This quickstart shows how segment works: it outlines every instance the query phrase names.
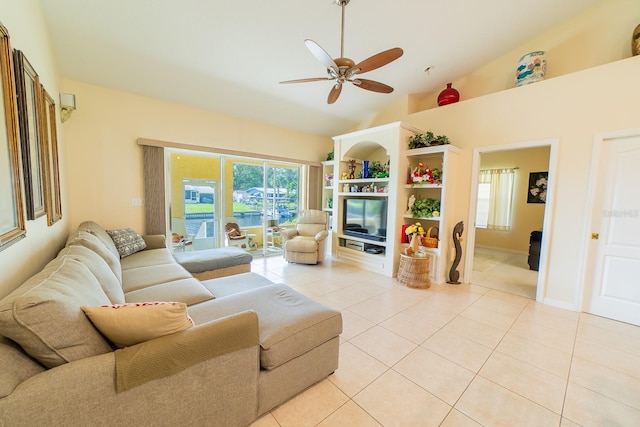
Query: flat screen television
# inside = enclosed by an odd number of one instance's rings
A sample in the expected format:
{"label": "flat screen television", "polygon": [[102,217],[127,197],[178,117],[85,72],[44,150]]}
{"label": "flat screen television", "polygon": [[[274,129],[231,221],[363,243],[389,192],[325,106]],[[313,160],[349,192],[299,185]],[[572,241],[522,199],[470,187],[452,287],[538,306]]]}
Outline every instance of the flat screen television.
{"label": "flat screen television", "polygon": [[386,242],[386,232],[388,201],[387,198],[352,197],[354,198],[344,198],[343,234],[370,240]]}

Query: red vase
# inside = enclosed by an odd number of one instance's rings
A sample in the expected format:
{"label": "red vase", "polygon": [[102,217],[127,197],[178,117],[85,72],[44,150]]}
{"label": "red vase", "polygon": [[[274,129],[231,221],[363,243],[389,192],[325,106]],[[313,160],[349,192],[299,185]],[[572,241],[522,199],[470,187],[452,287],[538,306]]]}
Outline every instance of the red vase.
{"label": "red vase", "polygon": [[440,93],[438,97],[438,105],[441,106],[453,103],[458,102],[460,96],[458,91],[454,88],[452,88],[452,83],[447,83],[447,88]]}

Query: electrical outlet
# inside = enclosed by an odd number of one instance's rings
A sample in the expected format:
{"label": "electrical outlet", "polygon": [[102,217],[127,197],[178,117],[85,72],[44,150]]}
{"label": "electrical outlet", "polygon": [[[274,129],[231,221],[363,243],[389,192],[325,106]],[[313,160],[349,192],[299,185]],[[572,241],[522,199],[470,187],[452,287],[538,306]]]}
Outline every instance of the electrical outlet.
{"label": "electrical outlet", "polygon": [[131,201],[132,206],[143,206],[144,204],[144,199],[140,198],[133,198]]}

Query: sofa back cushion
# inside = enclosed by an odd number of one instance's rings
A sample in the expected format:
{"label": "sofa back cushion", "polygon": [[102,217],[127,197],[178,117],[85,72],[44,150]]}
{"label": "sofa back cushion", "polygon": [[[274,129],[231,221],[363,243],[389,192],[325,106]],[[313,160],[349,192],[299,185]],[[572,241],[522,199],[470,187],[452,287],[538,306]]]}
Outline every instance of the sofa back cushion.
{"label": "sofa back cushion", "polygon": [[122,284],[122,273],[119,255],[117,255],[117,250],[113,253],[108,247],[103,244],[99,237],[86,231],[79,230],[70,234],[67,240],[66,246],[78,245],[83,246],[93,251],[103,259],[111,269],[120,283]]}
{"label": "sofa back cushion", "polygon": [[0,366],[3,366],[0,370],[0,399],[7,396],[21,383],[32,376],[44,371],[44,367],[39,364],[22,351],[18,346],[3,337],[0,337]]}
{"label": "sofa back cushion", "polygon": [[72,361],[112,351],[111,345],[94,327],[81,309],[83,305],[97,306],[111,303],[90,269],[75,259],[65,257],[54,259],[39,273],[29,279],[0,302],[0,334],[18,343],[27,353],[45,366],[50,368]]}
{"label": "sofa back cushion", "polygon": [[119,259],[119,253],[117,249],[115,244],[112,239],[104,228],[98,224],[92,221],[84,221],[78,226],[77,231],[83,231],[87,232],[96,236],[111,253]]}
{"label": "sofa back cushion", "polygon": [[112,304],[121,304],[125,302],[125,298],[121,283],[110,268],[106,261],[95,252],[90,249],[80,245],[71,245],[62,249],[58,254],[58,258],[66,257],[74,259],[84,264],[96,278]]}

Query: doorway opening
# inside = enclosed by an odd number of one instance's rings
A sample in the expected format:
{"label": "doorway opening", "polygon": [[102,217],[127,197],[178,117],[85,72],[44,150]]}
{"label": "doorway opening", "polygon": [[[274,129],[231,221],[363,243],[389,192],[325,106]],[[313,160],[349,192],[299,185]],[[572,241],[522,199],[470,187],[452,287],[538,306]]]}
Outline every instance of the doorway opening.
{"label": "doorway opening", "polygon": [[465,266],[465,283],[471,283],[542,301],[546,279],[546,264],[551,223],[550,216],[553,200],[553,183],[557,152],[556,140],[545,140],[474,149],[470,203]]}

